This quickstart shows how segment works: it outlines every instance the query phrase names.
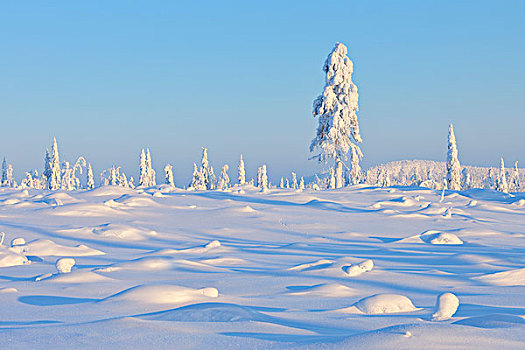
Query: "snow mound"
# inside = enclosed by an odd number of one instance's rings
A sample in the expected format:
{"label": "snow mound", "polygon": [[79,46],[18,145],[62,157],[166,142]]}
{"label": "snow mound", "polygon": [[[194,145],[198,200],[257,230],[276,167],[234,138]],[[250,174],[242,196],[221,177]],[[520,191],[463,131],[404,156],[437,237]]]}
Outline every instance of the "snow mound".
{"label": "snow mound", "polygon": [[156,236],[157,232],[146,228],[136,227],[124,224],[116,224],[109,223],[98,226],[91,231],[96,234],[104,237],[135,241],[143,240],[149,237]]}
{"label": "snow mound", "polygon": [[141,195],[140,196],[134,195],[124,195],[116,199],[113,201],[130,207],[157,207],[161,205],[151,198],[152,197]]}
{"label": "snow mound", "polygon": [[160,304],[185,304],[209,298],[217,298],[219,294],[217,288],[208,288],[196,289],[173,285],[140,285],[125,290],[107,298],[104,300],[121,301],[125,301],[137,303]]}
{"label": "snow mound", "polygon": [[330,265],[335,261],[332,260],[322,259],[309,263],[301,264],[287,269],[290,271],[305,271],[324,268]]}
{"label": "snow mound", "polygon": [[155,254],[170,255],[182,253],[191,254],[202,254],[206,253],[211,250],[215,250],[216,248],[223,247],[219,240],[214,240],[209,242],[203,246],[200,246],[182,249],[178,250],[179,249],[163,249],[153,252]]}
{"label": "snow mound", "polygon": [[432,316],[432,320],[437,321],[446,320],[452,317],[456,312],[459,306],[459,300],[455,294],[447,292],[439,295],[437,299],[435,312]]}
{"label": "snow mound", "polygon": [[257,321],[265,318],[265,315],[258,312],[254,311],[247,307],[235,304],[219,303],[202,303],[198,304],[188,305],[176,309],[168,310],[140,316],[142,318],[150,320],[188,322],[228,322],[251,321]]}
{"label": "snow mound", "polygon": [[35,280],[38,281],[43,280],[47,282],[62,283],[85,283],[98,282],[113,281],[113,279],[103,276],[91,271],[81,270],[77,270],[69,273],[48,274],[40,276]]}
{"label": "snow mound", "polygon": [[431,230],[425,232],[420,235],[420,239],[425,242],[430,244],[441,245],[462,245],[463,241],[457,236],[455,234],[442,232],[438,231]]}
{"label": "snow mound", "polygon": [[16,238],[11,241],[11,244],[12,248],[14,246],[25,245],[26,243],[25,239],[23,238]]}
{"label": "snow mound", "polygon": [[167,270],[172,268],[174,263],[172,258],[166,257],[144,257],[132,261],[114,264],[108,267],[96,269],[97,272],[111,272],[123,270],[148,271],[152,271]]}
{"label": "snow mound", "polygon": [[127,188],[120,186],[101,186],[87,192],[88,196],[121,196],[124,194],[134,194],[138,193],[135,190]]}
{"label": "snow mound", "polygon": [[489,284],[501,286],[525,286],[525,268],[520,268],[496,273],[488,274],[481,276],[473,277],[473,279]]}
{"label": "snow mound", "polygon": [[12,248],[7,248],[0,246],[0,267],[6,267],[23,265],[30,264],[30,262],[27,257],[16,250]]}
{"label": "snow mound", "polygon": [[293,288],[293,290],[298,290],[288,293],[290,295],[306,295],[311,296],[334,297],[342,297],[353,296],[357,294],[356,290],[341,284],[335,283],[328,284],[321,284],[299,288]]}
{"label": "snow mound", "polygon": [[406,296],[394,294],[379,294],[364,298],[358,301],[354,306],[362,312],[366,314],[384,314],[416,311],[417,310],[410,299]]}
{"label": "snow mound", "polygon": [[502,314],[488,314],[490,315],[477,316],[464,319],[454,322],[454,324],[458,324],[470,326],[480,328],[490,329],[497,328],[508,328],[518,326],[525,326],[525,319],[519,316],[514,315]]}
{"label": "snow mound", "polygon": [[60,206],[66,204],[76,203],[80,201],[79,200],[66,193],[62,192],[56,192],[58,193],[54,193],[44,196],[40,201],[52,206]]}
{"label": "snow mound", "polygon": [[11,287],[6,287],[4,288],[0,288],[0,293],[15,293],[19,291],[15,288]]}
{"label": "snow mound", "polygon": [[374,265],[373,261],[371,259],[367,259],[356,265],[352,265],[344,269],[345,273],[349,276],[358,276],[365,272],[369,272],[373,269]]}
{"label": "snow mound", "polygon": [[55,265],[59,273],[70,273],[72,268],[75,264],[76,263],[74,259],[72,258],[62,258],[57,260]]}
{"label": "snow mound", "polygon": [[70,247],[58,244],[48,239],[38,239],[23,245],[18,245],[11,248],[14,252],[25,255],[44,256],[89,256],[104,255],[105,253],[101,251],[87,247],[86,245],[78,245],[74,247]]}

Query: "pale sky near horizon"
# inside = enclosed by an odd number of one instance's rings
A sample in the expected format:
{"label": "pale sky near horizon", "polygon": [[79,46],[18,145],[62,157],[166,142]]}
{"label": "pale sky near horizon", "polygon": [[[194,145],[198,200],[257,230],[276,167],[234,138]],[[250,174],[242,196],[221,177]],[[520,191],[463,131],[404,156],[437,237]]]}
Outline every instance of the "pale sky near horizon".
{"label": "pale sky near horizon", "polygon": [[0,154],[13,164],[17,180],[29,169],[42,170],[44,152],[56,135],[62,156],[71,161],[83,154],[98,172],[114,164],[123,166],[129,175],[136,175],[140,148],[150,147],[157,174],[168,161],[173,165],[177,184],[184,185],[190,180],[192,163],[200,161],[201,145],[209,148],[209,158],[217,173],[224,162],[230,164],[230,177],[234,179],[239,153],[244,154],[250,177],[254,176],[256,167],[266,162],[272,180],[295,171],[300,175],[309,175],[318,169],[307,150],[318,122],[311,115],[312,102],[325,85],[321,66],[336,42],[344,43],[354,64],[354,82],[360,90],[360,119],[365,167],[394,160],[407,159],[445,160],[448,123],[454,123],[461,162],[468,165],[497,166],[502,155],[509,167],[517,160],[525,167],[525,120],[524,116],[525,64],[525,3],[521,1],[355,1],[268,1],[264,2],[138,1],[88,1],[4,2],[0,3],[0,113],[2,120]]}

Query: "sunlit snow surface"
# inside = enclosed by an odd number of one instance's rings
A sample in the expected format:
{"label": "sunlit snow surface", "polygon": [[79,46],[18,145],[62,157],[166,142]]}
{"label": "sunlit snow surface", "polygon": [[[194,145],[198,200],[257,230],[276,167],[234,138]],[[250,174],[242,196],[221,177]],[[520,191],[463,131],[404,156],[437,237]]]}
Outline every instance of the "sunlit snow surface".
{"label": "sunlit snow surface", "polygon": [[[234,188],[230,191],[186,191],[164,186],[138,191],[108,186],[85,192],[52,193],[34,190],[0,189],[0,230],[6,233],[0,252],[0,346],[11,349],[87,348],[254,349],[434,349],[446,348],[503,349],[525,349],[525,194],[509,195],[487,190],[447,192],[441,202],[441,192],[418,188],[379,188],[359,186],[339,190],[294,192],[290,190],[271,190],[263,194],[252,187]],[[457,303],[453,296],[436,306],[438,296],[448,292],[459,298],[459,309],[450,317]]]}

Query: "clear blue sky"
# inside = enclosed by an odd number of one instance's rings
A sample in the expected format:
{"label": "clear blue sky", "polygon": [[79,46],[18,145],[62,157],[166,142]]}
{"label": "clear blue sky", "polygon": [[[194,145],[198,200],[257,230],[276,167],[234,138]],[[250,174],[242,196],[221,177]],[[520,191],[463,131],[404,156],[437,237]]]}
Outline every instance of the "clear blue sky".
{"label": "clear blue sky", "polygon": [[462,164],[497,166],[502,154],[509,166],[517,159],[525,167],[525,120],[524,109],[525,77],[525,6],[523,1],[345,1],[209,1],[13,1],[0,3],[0,112],[1,118],[0,151],[14,166],[17,179],[27,170],[42,167],[44,150],[56,135],[62,156],[71,160],[83,154],[98,171],[113,164],[122,165],[129,175],[136,175],[140,148],[150,146],[155,167],[159,173],[167,161],[173,164],[177,182],[182,185],[190,179],[192,163],[200,159],[201,145],[209,148],[210,161],[217,169],[226,162],[235,168],[239,153],[244,153],[250,177],[264,161],[273,180],[293,170],[306,176],[318,168],[308,159],[308,147],[318,122],[311,117],[311,102],[323,89],[322,63],[336,42],[347,44],[355,69],[354,80],[360,91],[360,117],[365,166],[401,159],[445,159],[448,124],[454,122]]}

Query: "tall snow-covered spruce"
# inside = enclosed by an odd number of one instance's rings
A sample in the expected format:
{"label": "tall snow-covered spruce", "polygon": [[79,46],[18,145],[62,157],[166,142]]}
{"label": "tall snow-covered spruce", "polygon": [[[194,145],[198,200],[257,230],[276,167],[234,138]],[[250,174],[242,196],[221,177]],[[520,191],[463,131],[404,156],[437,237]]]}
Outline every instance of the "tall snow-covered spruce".
{"label": "tall snow-covered spruce", "polygon": [[239,185],[244,185],[246,182],[246,178],[245,165],[244,163],[242,154],[241,153],[238,168],[238,179]]}
{"label": "tall snow-covered spruce", "polygon": [[449,127],[448,142],[448,147],[446,167],[447,171],[446,178],[447,188],[450,190],[461,190],[461,167],[458,158],[458,153],[455,136],[452,123]]}
{"label": "tall snow-covered spruce", "polygon": [[[342,162],[347,161],[347,154],[352,150],[352,159],[350,171],[354,174],[361,171],[359,165],[362,153],[357,144],[362,142],[359,127],[357,114],[358,110],[358,93],[356,85],[352,83],[353,63],[347,56],[347,47],[341,43],[337,43],[325,62],[323,68],[325,75],[325,86],[322,94],[313,101],[313,116],[318,119],[318,126],[315,138],[311,141],[310,152],[320,150],[318,154],[312,157],[322,163],[334,162],[332,168],[342,169]],[[336,170],[336,187],[342,187],[344,183]]]}
{"label": "tall snow-covered spruce", "polygon": [[56,190],[60,189],[61,185],[61,172],[59,156],[58,148],[56,138],[53,139],[53,144],[51,153],[50,162],[49,166],[50,172],[48,180],[48,189],[52,190]]}

